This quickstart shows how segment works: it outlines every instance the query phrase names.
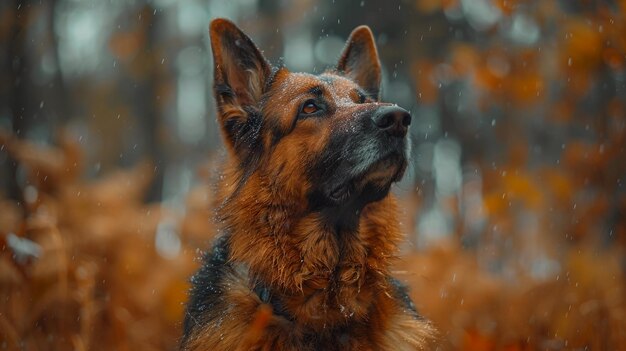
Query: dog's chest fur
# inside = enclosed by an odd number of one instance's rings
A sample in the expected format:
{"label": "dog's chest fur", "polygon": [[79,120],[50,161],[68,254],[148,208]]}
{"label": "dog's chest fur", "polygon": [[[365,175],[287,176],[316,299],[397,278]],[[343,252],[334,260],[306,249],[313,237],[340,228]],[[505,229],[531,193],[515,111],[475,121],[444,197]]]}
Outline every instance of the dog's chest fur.
{"label": "dog's chest fur", "polygon": [[[211,259],[220,266],[220,276],[211,281],[201,271],[197,278],[203,280],[206,294],[195,307],[203,313],[197,315],[210,320],[197,320],[193,322],[207,325],[204,329],[190,338],[187,344],[188,350],[204,350],[227,349],[223,345],[239,345],[236,350],[408,350],[424,349],[433,330],[427,322],[418,318],[400,287],[390,277],[381,282],[376,279],[367,279],[368,271],[364,270],[365,277],[353,281],[341,283],[332,282],[320,289],[307,288],[301,294],[287,295],[278,293],[260,283],[246,264],[231,262],[215,253],[225,249],[216,247]],[[273,312],[264,329],[262,338],[251,337],[254,325],[260,306],[269,306]],[[381,285],[371,285],[373,281]],[[193,313],[193,305],[188,312]]]}
{"label": "dog's chest fur", "polygon": [[[191,337],[187,347],[191,350],[211,350],[210,345],[227,345],[230,338],[246,338],[246,330],[252,329],[260,306],[270,306],[272,314],[260,340],[250,340],[248,344],[237,339],[231,340],[233,344],[244,345],[250,349],[316,350],[412,350],[424,348],[432,329],[428,323],[418,317],[406,294],[387,271],[397,238],[392,236],[399,231],[381,232],[380,228],[390,228],[388,223],[380,223],[380,217],[369,218],[368,212],[395,211],[394,201],[390,198],[364,210],[358,231],[340,237],[319,225],[319,218],[304,218],[289,226],[289,232],[272,231],[270,226],[256,226],[252,223],[233,223],[229,226],[232,231],[218,241],[204,266],[194,280],[202,283],[196,287],[196,301],[191,301],[187,312],[201,317],[193,323],[208,325],[203,331]],[[239,225],[249,227],[247,231],[237,230]]]}

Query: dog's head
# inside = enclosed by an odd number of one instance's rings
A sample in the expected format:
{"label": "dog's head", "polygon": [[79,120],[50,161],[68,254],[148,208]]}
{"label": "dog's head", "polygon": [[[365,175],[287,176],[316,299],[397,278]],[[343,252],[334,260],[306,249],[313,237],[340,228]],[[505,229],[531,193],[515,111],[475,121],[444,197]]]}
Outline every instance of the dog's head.
{"label": "dog's head", "polygon": [[245,183],[253,177],[283,202],[305,203],[309,211],[321,211],[348,208],[359,210],[368,203],[382,199],[388,194],[391,185],[402,177],[407,164],[409,144],[407,131],[412,118],[407,111],[395,105],[380,101],[381,69],[372,33],[367,26],[358,27],[352,32],[335,68],[319,75],[289,72],[286,68],[273,68],[250,39],[228,20],[216,19],[211,23],[210,34],[214,60],[215,96],[218,108],[218,118],[229,153],[237,170],[238,184],[231,189],[233,193],[245,188]]}

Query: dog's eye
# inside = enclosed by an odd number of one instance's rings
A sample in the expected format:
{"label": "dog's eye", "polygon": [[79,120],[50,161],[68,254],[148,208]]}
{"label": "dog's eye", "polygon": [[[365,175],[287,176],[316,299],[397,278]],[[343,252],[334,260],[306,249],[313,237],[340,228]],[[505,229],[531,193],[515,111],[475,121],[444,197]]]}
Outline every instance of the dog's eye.
{"label": "dog's eye", "polygon": [[367,98],[368,97],[364,94],[360,92],[357,92],[358,96],[358,103],[362,103],[361,104],[366,102]]}
{"label": "dog's eye", "polygon": [[320,109],[313,100],[309,100],[304,103],[304,104],[301,111],[304,114],[312,114],[320,110]]}
{"label": "dog's eye", "polygon": [[357,91],[357,97],[358,95],[357,102],[361,104],[364,103],[370,103],[375,102],[375,97],[370,94],[359,91]]}

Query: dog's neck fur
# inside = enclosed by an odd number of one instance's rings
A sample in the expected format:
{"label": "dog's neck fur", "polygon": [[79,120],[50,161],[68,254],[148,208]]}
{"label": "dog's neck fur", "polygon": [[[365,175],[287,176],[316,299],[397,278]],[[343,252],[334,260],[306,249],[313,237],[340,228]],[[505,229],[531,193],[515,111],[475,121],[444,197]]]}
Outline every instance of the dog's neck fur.
{"label": "dog's neck fur", "polygon": [[283,189],[279,192],[258,184],[268,181],[257,175],[252,175],[233,197],[234,184],[218,184],[221,194],[217,200],[222,202],[217,214],[218,218],[217,224],[220,230],[230,235],[230,261],[247,266],[253,286],[255,281],[263,282],[270,290],[281,294],[283,307],[296,321],[315,329],[331,327],[333,322],[339,324],[349,319],[357,320],[366,318],[372,304],[381,295],[388,294],[388,269],[400,239],[395,200],[391,194],[380,201],[368,204],[359,213],[358,225],[352,230],[337,231],[337,227],[327,222],[321,212],[310,212],[302,201],[285,201],[284,197],[305,189]]}

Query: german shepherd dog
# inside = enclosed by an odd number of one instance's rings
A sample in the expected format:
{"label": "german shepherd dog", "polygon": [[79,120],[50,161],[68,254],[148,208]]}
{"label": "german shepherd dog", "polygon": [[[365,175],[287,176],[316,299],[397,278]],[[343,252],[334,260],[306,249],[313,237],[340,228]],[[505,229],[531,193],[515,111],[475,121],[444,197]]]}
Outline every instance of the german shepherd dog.
{"label": "german shepherd dog", "polygon": [[214,91],[218,112],[218,119],[228,154],[216,187],[215,203],[218,238],[194,277],[186,312],[181,350],[418,350],[428,348],[434,328],[418,315],[404,287],[390,276],[389,266],[401,237],[394,197],[389,191],[392,184],[402,178],[407,164],[409,144],[407,132],[411,119],[410,113],[394,104],[380,102],[381,69],[372,33],[368,27],[360,26],[352,32],[335,68],[319,75],[297,73],[271,66],[248,36],[226,19],[215,19],[209,27],[214,63]]}

